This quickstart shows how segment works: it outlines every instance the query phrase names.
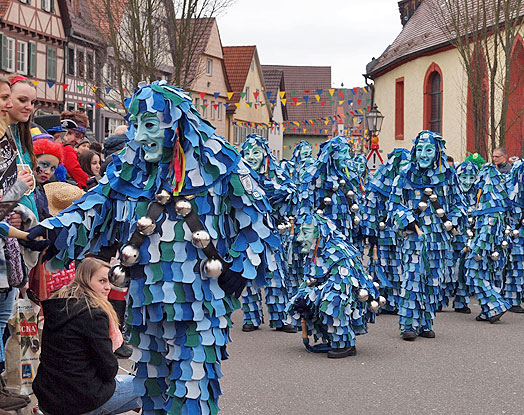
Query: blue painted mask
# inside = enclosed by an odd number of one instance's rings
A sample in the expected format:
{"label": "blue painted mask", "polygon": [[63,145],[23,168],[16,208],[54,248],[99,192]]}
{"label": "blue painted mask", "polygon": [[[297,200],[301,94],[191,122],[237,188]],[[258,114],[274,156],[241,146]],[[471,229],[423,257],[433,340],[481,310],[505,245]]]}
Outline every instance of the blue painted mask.
{"label": "blue painted mask", "polygon": [[163,143],[165,135],[165,128],[161,127],[161,122],[156,114],[146,113],[137,115],[139,117],[134,117],[129,121],[135,125],[135,136],[134,140],[139,143],[143,151],[145,161],[152,163],[156,163],[161,161],[163,152]]}
{"label": "blue painted mask", "polygon": [[436,153],[436,147],[429,139],[421,138],[418,142],[416,146],[416,159],[418,164],[420,168],[425,169],[431,167],[435,159]]}

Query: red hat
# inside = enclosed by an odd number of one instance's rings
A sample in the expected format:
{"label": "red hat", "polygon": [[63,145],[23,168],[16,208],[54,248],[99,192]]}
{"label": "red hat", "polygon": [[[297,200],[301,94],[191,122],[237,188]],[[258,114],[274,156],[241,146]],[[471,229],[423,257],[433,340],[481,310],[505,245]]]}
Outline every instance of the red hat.
{"label": "red hat", "polygon": [[33,148],[35,156],[46,154],[49,154],[57,157],[61,162],[63,158],[62,146],[47,139],[38,139],[33,142]]}

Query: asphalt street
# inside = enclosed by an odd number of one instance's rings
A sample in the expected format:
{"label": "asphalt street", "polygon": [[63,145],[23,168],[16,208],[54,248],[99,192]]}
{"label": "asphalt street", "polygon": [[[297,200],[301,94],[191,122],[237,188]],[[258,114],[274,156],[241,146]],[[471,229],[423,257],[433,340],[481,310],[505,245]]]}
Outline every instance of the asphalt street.
{"label": "asphalt street", "polygon": [[435,325],[436,339],[419,338],[414,342],[402,341],[399,335],[397,316],[386,315],[378,316],[376,323],[369,326],[369,334],[357,337],[357,356],[333,360],[322,354],[308,353],[303,346],[300,333],[288,334],[272,330],[266,325],[253,333],[243,333],[241,329],[242,317],[238,310],[234,315],[235,326],[232,331],[232,343],[227,347],[231,357],[223,363],[222,396],[220,401],[221,415],[260,414],[268,415],[277,414],[362,414],[366,413],[411,414],[524,414],[524,390],[523,386],[524,364],[523,352],[524,330],[524,314],[506,313],[498,324],[474,321],[480,309],[474,301],[471,315],[458,314],[449,309],[437,314]]}

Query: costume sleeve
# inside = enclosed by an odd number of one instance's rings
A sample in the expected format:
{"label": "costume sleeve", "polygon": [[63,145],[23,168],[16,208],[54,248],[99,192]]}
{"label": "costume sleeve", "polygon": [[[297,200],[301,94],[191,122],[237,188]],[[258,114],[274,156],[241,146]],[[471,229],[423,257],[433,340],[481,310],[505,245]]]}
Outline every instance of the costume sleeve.
{"label": "costume sleeve", "polygon": [[118,369],[118,363],[117,359],[113,353],[112,346],[112,341],[109,335],[109,321],[107,315],[100,310],[96,311],[91,310],[91,313],[87,312],[87,316],[85,324],[85,331],[87,338],[88,346],[92,352],[92,362],[96,367],[98,377],[106,382],[112,380],[117,375]]}
{"label": "costume sleeve", "polygon": [[454,226],[460,228],[464,226],[463,220],[467,217],[467,205],[466,200],[463,194],[460,190],[460,185],[456,174],[453,174],[452,183],[449,187],[450,191],[448,199],[448,204],[447,215],[448,219],[452,222]]}
{"label": "costume sleeve", "polygon": [[388,207],[388,218],[393,226],[399,230],[404,230],[408,225],[416,220],[413,210],[408,207],[403,195],[403,183],[402,176],[395,177],[392,187],[392,191],[390,195],[387,207]]}
{"label": "costume sleeve", "polygon": [[68,174],[75,180],[80,188],[85,189],[87,180],[89,176],[81,167],[78,161],[78,157],[76,151],[70,146],[63,146],[64,158],[63,163],[66,169]]}

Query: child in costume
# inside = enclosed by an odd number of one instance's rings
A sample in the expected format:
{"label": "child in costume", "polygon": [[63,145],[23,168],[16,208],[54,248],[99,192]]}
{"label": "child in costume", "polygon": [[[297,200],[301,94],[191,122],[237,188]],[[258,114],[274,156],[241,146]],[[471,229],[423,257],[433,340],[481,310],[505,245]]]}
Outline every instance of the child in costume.
{"label": "child in costume", "polygon": [[[466,231],[454,236],[452,243],[453,251],[453,259],[451,264],[453,280],[455,288],[455,295],[453,303],[454,310],[459,313],[470,314],[471,310],[468,306],[471,294],[466,284],[464,265],[466,254],[465,250],[468,238],[468,232]],[[473,225],[474,219],[471,215],[476,204],[476,197],[474,184],[477,179],[479,169],[477,164],[471,161],[464,161],[458,166],[457,171],[461,189],[464,195],[468,209],[468,229]]]}
{"label": "child in costume", "polygon": [[508,197],[503,176],[492,163],[481,168],[474,190],[477,195],[475,205],[471,215],[474,221],[474,225],[470,231],[466,257],[464,266],[466,279],[468,287],[478,299],[481,306],[481,313],[476,317],[476,321],[488,321],[495,324],[510,306],[501,295],[503,280],[501,272],[504,268],[507,256],[507,248],[507,242],[504,235],[505,225],[505,216],[507,209],[507,201]]}
{"label": "child in costume", "polygon": [[[316,352],[327,352],[329,358],[341,358],[356,355],[355,339],[357,335],[367,333],[367,322],[373,322],[380,303],[385,304],[385,299],[379,296],[370,276],[365,273],[364,268],[359,259],[359,253],[336,228],[332,222],[319,213],[298,217],[299,234],[297,240],[305,257],[303,272],[304,280],[296,295],[290,300],[288,310],[292,323],[298,327],[302,327],[304,342],[308,350]],[[308,335],[313,335],[316,341],[321,339],[321,344],[309,346]]]}
{"label": "child in costume", "polygon": [[[287,262],[284,257],[284,250],[282,246],[282,235],[277,231],[277,227],[273,227],[274,236],[280,240],[280,246],[276,254],[277,264],[276,271],[267,271],[264,284],[260,287],[255,281],[249,281],[242,295],[242,308],[244,315],[244,320],[242,330],[247,333],[258,329],[263,322],[261,287],[265,288],[265,301],[268,308],[270,327],[280,331],[295,333],[296,329],[292,326],[284,323],[286,319],[285,310],[288,299],[286,287],[290,282],[286,280],[287,270],[284,266]],[[268,145],[267,138],[255,135],[248,135],[242,146],[241,153],[248,165],[257,173],[256,180],[267,196],[272,208],[271,214],[274,223],[278,223],[278,228],[284,232],[283,226],[286,221],[286,215],[290,213],[291,200],[294,196],[294,187],[289,176],[279,166]]]}
{"label": "child in costume", "polygon": [[94,254],[120,240],[120,265],[111,271],[113,285],[129,280],[129,300],[127,326],[136,366],[135,389],[142,398],[144,414],[217,414],[220,393],[221,361],[227,358],[226,346],[229,341],[230,315],[239,305],[238,298],[248,279],[263,278],[266,270],[275,271],[274,249],[280,244],[265,219],[270,209],[266,198],[235,149],[215,134],[212,126],[202,119],[183,90],[155,80],[151,85],[141,84],[129,102],[130,142],[120,154],[115,155],[100,183],[62,213],[45,221],[31,231],[30,238],[44,235],[47,229],[53,244],[47,255],[53,257],[48,265],[62,267],[74,259],[81,259],[89,252]]}
{"label": "child in costume", "polygon": [[369,182],[367,188],[366,197],[362,207],[362,229],[370,244],[370,272],[374,278],[380,285],[380,294],[386,298],[387,302],[385,306],[381,308],[381,313],[389,314],[396,313],[398,306],[402,273],[402,255],[397,235],[387,218],[387,205],[392,188],[393,182],[401,170],[408,162],[409,151],[405,149],[396,149],[388,155],[388,159],[377,170]]}
{"label": "child in costume", "polygon": [[394,181],[388,205],[389,219],[397,230],[406,233],[402,243],[403,263],[403,276],[398,308],[400,330],[404,340],[414,340],[418,336],[429,338],[434,338],[433,323],[438,302],[441,284],[444,280],[450,260],[452,233],[457,233],[466,212],[465,202],[459,188],[455,170],[448,165],[445,150],[445,142],[438,134],[428,131],[422,131],[416,138],[410,154],[410,162]]}

